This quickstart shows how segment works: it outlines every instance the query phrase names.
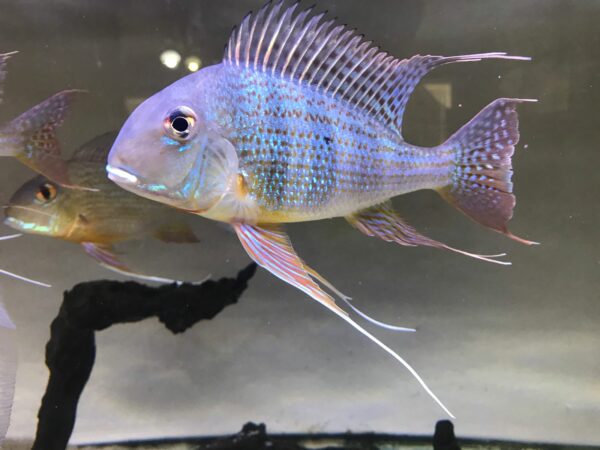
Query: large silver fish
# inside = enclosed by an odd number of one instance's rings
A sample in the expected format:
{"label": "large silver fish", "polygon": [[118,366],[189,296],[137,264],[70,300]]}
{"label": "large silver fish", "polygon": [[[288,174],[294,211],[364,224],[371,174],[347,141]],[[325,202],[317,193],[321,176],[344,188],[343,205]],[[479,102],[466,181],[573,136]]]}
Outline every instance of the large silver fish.
{"label": "large silver fish", "polygon": [[[489,59],[526,60],[530,58],[491,53],[454,56],[417,56],[401,60],[379,50],[355,31],[308,10],[297,12],[297,4],[287,7],[283,1],[268,4],[255,14],[247,16],[230,38],[222,62],[181,79],[145,101],[127,119],[109,155],[107,170],[111,179],[131,192],[219,221],[231,223],[249,256],[276,276],[298,288],[340,316],[403,364],[448,414],[452,415],[407,362],[351,319],[323,289],[323,285],[343,297],[335,288],[300,259],[280,224],[342,216],[363,233],[403,245],[423,245],[456,250],[419,233],[400,218],[388,203],[392,197],[422,189],[432,189],[472,219],[523,243],[533,243],[512,235],[506,228],[515,204],[511,180],[511,158],[519,138],[516,105],[532,100],[502,98],[494,101],[441,145],[431,148],[418,147],[403,140],[402,121],[405,107],[416,85],[432,69],[450,63],[479,61]],[[464,254],[496,262],[495,255]]]}

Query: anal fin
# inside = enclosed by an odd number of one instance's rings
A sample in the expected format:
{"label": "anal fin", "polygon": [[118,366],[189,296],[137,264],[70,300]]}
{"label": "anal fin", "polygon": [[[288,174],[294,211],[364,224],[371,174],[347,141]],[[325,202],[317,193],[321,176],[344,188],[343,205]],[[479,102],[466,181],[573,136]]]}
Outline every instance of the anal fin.
{"label": "anal fin", "polygon": [[379,205],[359,211],[345,218],[353,226],[366,235],[379,238],[387,242],[394,242],[404,246],[426,246],[453,251],[476,259],[503,265],[510,265],[510,262],[494,259],[505,256],[505,253],[490,255],[485,255],[477,254],[465,251],[452,247],[423,235],[398,216],[391,206],[390,202],[386,202]]}
{"label": "anal fin", "polygon": [[386,352],[407,369],[427,393],[450,417],[455,418],[452,414],[438,398],[411,365],[393,350],[358,324],[344,311],[336,305],[334,299],[321,288],[315,281],[313,277],[328,285],[325,280],[304,264],[293,248],[288,237],[279,227],[271,225],[259,227],[243,223],[234,223],[233,226],[244,248],[255,262],[279,278],[304,292],[338,316]]}

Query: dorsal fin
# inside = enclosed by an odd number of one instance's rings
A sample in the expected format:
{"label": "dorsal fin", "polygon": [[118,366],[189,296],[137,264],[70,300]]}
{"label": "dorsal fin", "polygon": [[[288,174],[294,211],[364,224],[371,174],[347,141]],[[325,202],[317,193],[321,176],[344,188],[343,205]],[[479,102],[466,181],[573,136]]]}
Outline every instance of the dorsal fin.
{"label": "dorsal fin", "polygon": [[9,53],[0,54],[0,103],[2,102],[3,96],[4,81],[6,76],[6,64],[9,58],[17,53],[18,52],[14,51]]}
{"label": "dorsal fin", "polygon": [[299,2],[286,6],[286,0],[281,0],[274,2],[269,2],[256,13],[247,15],[232,33],[225,50],[223,62],[229,65],[257,70],[287,79],[314,86],[322,92],[344,101],[370,115],[374,119],[401,134],[403,113],[409,98],[418,83],[431,69],[447,63],[474,61],[491,58],[529,60],[525,57],[509,56],[504,53],[489,53],[449,57],[437,56],[414,56],[409,59],[400,60],[384,52],[353,30],[344,25],[336,25],[336,19],[325,19],[325,13],[313,14],[313,7],[295,14]]}
{"label": "dorsal fin", "polygon": [[84,144],[73,153],[70,160],[72,161],[96,163],[106,164],[108,154],[117,136],[117,132],[113,131],[110,131],[94,138]]}

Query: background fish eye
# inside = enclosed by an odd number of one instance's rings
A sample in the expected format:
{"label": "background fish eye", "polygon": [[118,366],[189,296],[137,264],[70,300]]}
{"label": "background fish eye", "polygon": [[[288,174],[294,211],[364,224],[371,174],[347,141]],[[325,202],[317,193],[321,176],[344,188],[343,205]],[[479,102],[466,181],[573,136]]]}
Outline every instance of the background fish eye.
{"label": "background fish eye", "polygon": [[47,203],[55,199],[57,195],[57,189],[53,184],[46,182],[39,186],[38,190],[36,193],[36,200],[40,203]]}
{"label": "background fish eye", "polygon": [[193,128],[196,122],[196,117],[194,113],[190,108],[181,106],[175,109],[168,115],[165,121],[165,127],[167,132],[176,139],[187,139],[190,135]]}

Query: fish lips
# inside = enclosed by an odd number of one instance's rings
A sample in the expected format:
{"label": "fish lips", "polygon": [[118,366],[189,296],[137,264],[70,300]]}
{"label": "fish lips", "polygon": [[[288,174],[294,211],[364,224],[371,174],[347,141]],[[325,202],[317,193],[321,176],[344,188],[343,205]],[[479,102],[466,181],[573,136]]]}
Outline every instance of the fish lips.
{"label": "fish lips", "polygon": [[21,230],[22,228],[20,225],[20,223],[16,218],[12,216],[12,212],[11,207],[9,207],[5,209],[5,216],[3,220],[3,223],[8,226],[14,229]]}
{"label": "fish lips", "polygon": [[138,195],[179,209],[188,210],[195,210],[194,206],[191,201],[187,200],[178,189],[168,188],[162,184],[155,184],[147,183],[140,177],[128,169],[121,167],[116,167],[109,164],[106,167],[109,179],[117,184],[124,189]]}
{"label": "fish lips", "polygon": [[139,178],[135,175],[129,171],[116,167],[114,167],[109,164],[105,167],[108,174],[108,178],[119,185],[132,185],[137,186],[139,182]]}
{"label": "fish lips", "polygon": [[12,210],[10,206],[5,212],[5,217],[3,221],[4,224],[18,231],[29,233],[36,233],[42,231],[41,235],[44,234],[50,230],[50,226],[46,224],[40,224],[19,218],[15,216],[15,212],[18,212],[18,209],[13,209]]}

